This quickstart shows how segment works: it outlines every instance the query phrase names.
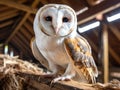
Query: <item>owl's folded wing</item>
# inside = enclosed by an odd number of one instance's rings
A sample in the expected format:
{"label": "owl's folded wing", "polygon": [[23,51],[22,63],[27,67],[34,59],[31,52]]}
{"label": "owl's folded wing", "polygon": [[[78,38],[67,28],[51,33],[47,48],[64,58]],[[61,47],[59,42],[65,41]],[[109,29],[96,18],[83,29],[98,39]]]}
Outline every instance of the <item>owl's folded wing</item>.
{"label": "owl's folded wing", "polygon": [[91,54],[91,48],[87,41],[82,37],[80,35],[79,37],[73,38],[66,38],[64,42],[65,42],[65,47],[67,52],[70,56],[74,62],[74,65],[78,67],[79,67],[79,68],[83,73],[88,80],[88,81],[92,81],[90,82],[94,83],[96,82],[95,77],[99,76],[98,75],[98,71],[95,63],[93,58]]}
{"label": "owl's folded wing", "polygon": [[49,70],[48,66],[49,66],[47,61],[42,55],[40,51],[39,51],[34,38],[33,37],[30,44],[32,52],[35,58],[45,67]]}

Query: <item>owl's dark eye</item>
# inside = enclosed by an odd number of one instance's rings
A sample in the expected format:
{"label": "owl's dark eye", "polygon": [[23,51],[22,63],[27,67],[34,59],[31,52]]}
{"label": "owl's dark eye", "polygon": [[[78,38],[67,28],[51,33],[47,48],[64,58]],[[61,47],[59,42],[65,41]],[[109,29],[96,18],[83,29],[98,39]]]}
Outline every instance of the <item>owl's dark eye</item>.
{"label": "owl's dark eye", "polygon": [[63,22],[68,22],[70,20],[66,17],[63,17]]}
{"label": "owl's dark eye", "polygon": [[44,20],[48,21],[52,21],[52,17],[50,16],[48,16],[44,18],[46,19]]}

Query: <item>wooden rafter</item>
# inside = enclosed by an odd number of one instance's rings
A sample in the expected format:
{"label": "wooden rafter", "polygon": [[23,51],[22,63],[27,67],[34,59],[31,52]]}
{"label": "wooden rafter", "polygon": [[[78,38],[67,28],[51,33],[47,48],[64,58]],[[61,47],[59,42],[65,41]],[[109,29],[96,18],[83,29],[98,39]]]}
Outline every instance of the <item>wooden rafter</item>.
{"label": "wooden rafter", "polygon": [[71,6],[71,5],[68,0],[61,0],[63,3],[68,5]]}
{"label": "wooden rafter", "polygon": [[104,1],[98,5],[95,6],[90,8],[85,12],[79,15],[78,16],[78,25],[79,25],[88,21],[92,19],[96,18],[97,15],[101,13],[102,14],[109,12],[115,9],[120,7],[120,0],[110,0],[112,1],[108,0],[106,0]]}
{"label": "wooden rafter", "polygon": [[109,48],[110,53],[112,56],[116,61],[116,62],[120,64],[120,58],[112,48]]}
{"label": "wooden rafter", "polygon": [[24,25],[28,30],[28,32],[29,30],[32,35],[34,34],[33,27],[34,26],[32,26],[26,22],[25,21]]}
{"label": "wooden rafter", "polygon": [[[8,38],[5,43],[8,43],[19,30],[20,28],[24,23],[27,19],[29,17],[30,13],[26,13],[23,18],[20,22],[12,33]],[[37,5],[39,1],[37,0],[35,0],[32,5],[33,8]]]}
{"label": "wooden rafter", "polygon": [[21,27],[20,30],[21,33],[25,36],[27,40],[29,40],[33,37],[32,36],[28,31],[29,30],[27,30],[23,27]]}
{"label": "wooden rafter", "polygon": [[[26,49],[23,43],[16,37],[10,41],[14,42],[13,43],[19,47],[20,50],[21,48],[20,52],[22,50],[24,53],[26,50]],[[16,43],[16,41],[17,41],[17,42]]]}
{"label": "wooden rafter", "polygon": [[[21,3],[25,3],[27,1],[25,0],[17,0],[17,2]],[[13,0],[13,1],[14,1],[15,0]]]}
{"label": "wooden rafter", "polygon": [[31,15],[28,17],[28,20],[31,22],[29,23],[33,23],[34,19]]}
{"label": "wooden rafter", "polygon": [[109,27],[113,33],[117,38],[120,42],[120,31],[116,28],[118,27],[113,26],[115,25],[110,24]]}
{"label": "wooden rafter", "polygon": [[[25,52],[29,54],[28,55],[32,56],[32,54],[31,50],[29,46],[25,47],[27,46],[22,42],[22,39],[17,36],[15,36],[14,41],[15,42],[18,43],[18,46],[24,49]],[[16,41],[17,41],[18,42],[16,42]]]}
{"label": "wooden rafter", "polygon": [[0,21],[1,21],[15,17],[20,13],[17,12],[16,12],[3,16],[0,17]]}
{"label": "wooden rafter", "polygon": [[10,7],[2,6],[0,8],[0,12],[3,11],[10,9],[8,8]]}
{"label": "wooden rafter", "polygon": [[[120,41],[120,35],[119,37],[120,33],[119,31],[114,25],[110,24],[109,23],[109,27],[114,35],[116,36],[119,41]],[[115,51],[111,48],[109,48],[110,50],[111,55],[113,56],[116,61],[116,62],[120,64],[120,58]]]}
{"label": "wooden rafter", "polygon": [[6,12],[4,12],[0,14],[0,18],[2,18],[6,16],[6,17],[17,12],[17,10],[9,10]]}
{"label": "wooden rafter", "polygon": [[12,20],[1,24],[0,23],[0,28],[2,28],[6,26],[10,25],[15,21]]}
{"label": "wooden rafter", "polygon": [[48,4],[48,1],[46,0],[39,0],[43,5],[46,4]]}
{"label": "wooden rafter", "polygon": [[6,41],[7,44],[19,30],[19,29],[23,24],[26,20],[27,18],[30,14],[31,13],[29,13],[25,14],[25,15],[21,21],[20,22],[12,33],[8,38]]}
{"label": "wooden rafter", "polygon": [[35,14],[37,10],[25,5],[12,1],[8,0],[0,0],[0,4],[4,5],[15,8],[21,10],[31,13]]}
{"label": "wooden rafter", "polygon": [[24,55],[29,55],[28,51],[26,51],[26,49],[23,45],[22,47],[22,43],[19,41],[16,42],[16,40],[19,40],[15,38],[16,39],[11,40],[15,45],[16,46],[18,47],[21,52],[22,50],[22,53],[26,54]]}
{"label": "wooden rafter", "polygon": [[21,32],[19,32],[19,34],[18,32],[16,36],[20,39],[23,44],[24,42],[24,44],[27,49],[30,45],[28,40],[22,35],[21,36]]}

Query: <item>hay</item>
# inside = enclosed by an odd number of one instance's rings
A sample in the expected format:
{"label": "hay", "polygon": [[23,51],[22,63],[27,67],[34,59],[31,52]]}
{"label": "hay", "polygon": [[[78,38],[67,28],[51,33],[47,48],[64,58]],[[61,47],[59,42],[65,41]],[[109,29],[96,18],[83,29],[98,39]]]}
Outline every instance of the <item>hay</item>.
{"label": "hay", "polygon": [[80,83],[77,82],[72,80],[70,81],[60,81],[56,83],[51,83],[52,79],[53,80],[52,76],[51,78],[47,77],[44,76],[45,72],[43,72],[43,69],[38,67],[38,66],[34,64],[27,61],[21,60],[17,58],[19,57],[11,57],[8,55],[0,55],[0,90],[120,90],[120,81],[116,80],[112,80],[111,82],[105,84],[99,83],[93,84],[95,85],[90,84]]}
{"label": "hay", "polygon": [[15,74],[20,73],[24,73],[37,75],[41,75],[43,74],[43,70],[35,65],[36,64],[33,64],[27,61],[25,61],[18,59],[17,55],[16,57],[11,57],[8,55],[1,55],[0,53],[0,90],[2,89],[3,90],[23,90],[23,83],[25,80],[24,78],[17,75]]}

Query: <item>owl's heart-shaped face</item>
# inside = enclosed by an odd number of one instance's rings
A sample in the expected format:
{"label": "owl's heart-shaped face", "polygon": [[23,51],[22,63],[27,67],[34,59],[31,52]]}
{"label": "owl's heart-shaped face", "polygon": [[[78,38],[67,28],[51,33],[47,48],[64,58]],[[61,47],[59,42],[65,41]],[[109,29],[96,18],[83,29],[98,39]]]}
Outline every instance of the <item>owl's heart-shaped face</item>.
{"label": "owl's heart-shaped face", "polygon": [[39,14],[40,14],[39,17],[39,21],[41,30],[47,35],[52,36],[59,36],[57,37],[61,36],[65,36],[69,34],[73,31],[74,26],[76,26],[76,16],[74,11],[73,10],[72,11],[70,7],[63,5],[52,5],[50,6],[45,8],[41,10]]}

